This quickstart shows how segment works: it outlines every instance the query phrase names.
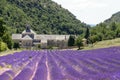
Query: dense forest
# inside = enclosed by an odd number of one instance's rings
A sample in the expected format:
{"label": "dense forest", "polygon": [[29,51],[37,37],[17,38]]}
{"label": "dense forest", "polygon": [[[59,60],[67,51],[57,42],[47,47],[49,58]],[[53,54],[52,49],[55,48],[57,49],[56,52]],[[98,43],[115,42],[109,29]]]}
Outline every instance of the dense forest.
{"label": "dense forest", "polygon": [[92,43],[93,41],[93,43],[97,41],[107,40],[116,38],[120,37],[120,12],[118,12],[114,14],[113,13],[112,17],[99,24],[98,23],[95,27],[91,28],[90,33],[90,39]]}
{"label": "dense forest", "polygon": [[3,17],[6,23],[6,25],[8,25],[11,32],[11,33],[15,33],[17,31],[19,33],[21,33],[25,28],[27,24],[30,25],[33,30],[40,34],[83,34],[85,30],[86,27],[89,27],[86,24],[76,19],[76,17],[66,9],[62,8],[61,5],[59,5],[56,3],[50,0],[0,0],[0,16]]}

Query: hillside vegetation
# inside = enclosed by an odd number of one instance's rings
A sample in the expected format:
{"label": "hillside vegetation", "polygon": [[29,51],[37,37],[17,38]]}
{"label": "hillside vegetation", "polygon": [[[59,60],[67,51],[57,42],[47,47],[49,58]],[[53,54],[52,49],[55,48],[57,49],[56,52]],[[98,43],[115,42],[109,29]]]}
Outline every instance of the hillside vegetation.
{"label": "hillside vegetation", "polygon": [[32,29],[38,33],[45,34],[82,34],[87,26],[86,24],[81,22],[82,21],[77,20],[75,16],[66,9],[62,8],[61,5],[59,5],[56,3],[50,0],[0,0],[0,16],[3,17],[6,23],[12,31],[12,33],[16,33],[14,32],[18,31],[16,32],[21,33],[25,28],[27,24],[31,26]]}
{"label": "hillside vegetation", "polygon": [[5,24],[4,20],[1,18],[0,19],[0,52],[3,51],[7,50],[8,48],[11,49],[12,49],[13,44],[11,36],[9,32],[9,30]]}
{"label": "hillside vegetation", "polygon": [[112,17],[106,20],[105,19],[105,23],[109,23],[108,24],[113,22],[120,23],[120,11],[112,15]]}
{"label": "hillside vegetation", "polygon": [[90,30],[91,35],[90,38],[91,43],[93,43],[97,41],[107,40],[112,39],[119,38],[120,36],[120,12],[117,13],[112,15],[112,17],[106,20],[102,23],[98,24]]}

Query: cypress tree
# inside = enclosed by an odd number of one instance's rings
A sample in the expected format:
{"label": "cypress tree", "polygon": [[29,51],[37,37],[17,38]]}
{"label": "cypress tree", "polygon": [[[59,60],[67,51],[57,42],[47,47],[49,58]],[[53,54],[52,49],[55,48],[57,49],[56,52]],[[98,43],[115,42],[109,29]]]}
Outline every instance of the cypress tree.
{"label": "cypress tree", "polygon": [[89,28],[87,27],[84,38],[87,39],[87,45],[88,43],[89,37],[90,35]]}
{"label": "cypress tree", "polygon": [[74,46],[75,42],[75,37],[71,35],[70,36],[68,42],[68,46]]}

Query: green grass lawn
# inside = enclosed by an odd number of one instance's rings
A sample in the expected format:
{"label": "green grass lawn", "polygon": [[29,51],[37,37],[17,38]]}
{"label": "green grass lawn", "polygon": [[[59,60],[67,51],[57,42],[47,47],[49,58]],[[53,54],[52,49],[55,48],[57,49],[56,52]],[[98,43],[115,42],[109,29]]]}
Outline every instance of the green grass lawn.
{"label": "green grass lawn", "polygon": [[88,47],[84,47],[84,50],[93,49],[104,48],[116,46],[120,46],[120,38],[115,38],[117,39],[107,40],[106,40],[94,43],[93,45],[89,45]]}

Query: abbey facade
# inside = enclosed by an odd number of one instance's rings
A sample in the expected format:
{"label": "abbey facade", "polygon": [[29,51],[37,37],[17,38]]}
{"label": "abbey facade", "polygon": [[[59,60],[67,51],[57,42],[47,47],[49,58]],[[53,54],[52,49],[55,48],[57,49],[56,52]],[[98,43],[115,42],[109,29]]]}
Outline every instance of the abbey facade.
{"label": "abbey facade", "polygon": [[37,34],[31,29],[30,28],[28,25],[26,28],[26,30],[25,30],[20,34],[12,34],[12,38],[14,42],[19,43],[20,47],[25,48],[30,47],[34,47],[40,45],[42,49],[43,48],[46,48],[50,46],[52,47],[65,48],[67,47],[68,40],[70,35],[51,35],[41,34]]}

